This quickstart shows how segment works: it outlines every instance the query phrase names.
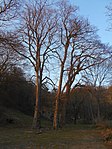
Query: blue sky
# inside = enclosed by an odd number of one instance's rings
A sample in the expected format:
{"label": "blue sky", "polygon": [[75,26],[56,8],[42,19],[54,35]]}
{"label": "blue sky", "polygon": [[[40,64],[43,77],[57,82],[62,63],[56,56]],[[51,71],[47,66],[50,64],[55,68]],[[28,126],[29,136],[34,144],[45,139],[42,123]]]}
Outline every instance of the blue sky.
{"label": "blue sky", "polygon": [[69,1],[75,5],[79,6],[79,14],[83,16],[88,19],[92,26],[93,25],[95,26],[99,29],[98,34],[101,38],[102,42],[107,43],[108,43],[112,44],[112,31],[107,31],[109,25],[108,18],[106,15],[106,11],[107,11],[105,7],[111,3],[112,3],[112,0],[71,0]]}

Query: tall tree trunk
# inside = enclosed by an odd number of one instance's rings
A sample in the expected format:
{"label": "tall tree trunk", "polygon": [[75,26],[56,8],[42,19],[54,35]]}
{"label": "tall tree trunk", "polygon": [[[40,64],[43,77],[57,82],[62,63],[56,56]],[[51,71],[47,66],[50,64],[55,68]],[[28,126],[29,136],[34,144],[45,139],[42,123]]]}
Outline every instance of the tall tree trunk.
{"label": "tall tree trunk", "polygon": [[64,66],[62,63],[61,67],[60,76],[58,88],[55,102],[54,116],[53,123],[53,128],[56,129],[58,128],[59,112],[60,99],[61,93],[62,82],[63,76],[63,72]]}
{"label": "tall tree trunk", "polygon": [[32,128],[35,129],[40,129],[41,125],[40,127],[40,110],[39,99],[40,101],[39,96],[40,98],[39,93],[39,81],[38,72],[36,72],[36,99],[35,106],[34,115]]}
{"label": "tall tree trunk", "polygon": [[65,98],[62,102],[61,111],[61,113],[60,117],[61,115],[60,120],[60,125],[62,128],[65,124],[66,111],[66,103],[67,105],[66,101],[67,102]]}
{"label": "tall tree trunk", "polygon": [[58,116],[59,102],[59,96],[58,98],[59,94],[56,98],[55,103],[54,118],[53,121],[53,128],[56,129],[57,129],[57,124],[58,124],[57,120]]}
{"label": "tall tree trunk", "polygon": [[62,110],[61,115],[61,128],[64,124],[65,125],[66,114],[66,110],[67,102],[69,102],[70,96],[70,86],[68,84],[66,88],[66,93],[64,94],[66,94],[64,99],[63,100],[61,110]]}
{"label": "tall tree trunk", "polygon": [[41,113],[40,104],[41,100],[40,102],[41,98],[40,100],[40,89],[41,91],[40,86],[40,69],[41,65],[40,58],[40,50],[37,45],[38,50],[37,51],[36,57],[37,61],[36,62],[36,70],[35,68],[36,74],[36,97],[35,108],[34,112],[33,125],[32,127],[35,129],[40,129],[41,128],[40,117]]}
{"label": "tall tree trunk", "polygon": [[68,38],[64,47],[65,48],[64,57],[62,61],[61,62],[61,66],[60,75],[58,89],[55,103],[54,117],[53,124],[53,128],[56,129],[57,129],[57,120],[59,120],[59,106],[61,98],[60,100],[61,96],[62,83],[63,79],[64,67],[67,56],[68,49],[69,45],[69,40],[71,39]]}

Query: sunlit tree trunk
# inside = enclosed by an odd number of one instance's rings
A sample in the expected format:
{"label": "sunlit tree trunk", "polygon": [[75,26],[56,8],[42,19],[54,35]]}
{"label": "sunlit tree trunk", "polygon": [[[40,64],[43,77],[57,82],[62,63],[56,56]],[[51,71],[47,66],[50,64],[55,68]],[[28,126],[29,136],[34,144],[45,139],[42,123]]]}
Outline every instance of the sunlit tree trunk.
{"label": "sunlit tree trunk", "polygon": [[33,125],[32,127],[35,129],[37,128],[38,129],[42,128],[41,127],[40,118],[41,114],[40,103],[41,102],[40,99],[40,89],[41,91],[40,86],[40,75],[39,77],[40,73],[40,50],[37,46],[38,51],[37,49],[36,60],[37,58],[36,65],[36,95],[35,108],[34,112]]}
{"label": "sunlit tree trunk", "polygon": [[63,77],[63,73],[64,65],[63,64],[61,65],[60,78],[58,88],[55,102],[54,116],[53,123],[53,128],[56,129],[58,128],[58,124],[59,114],[59,107],[60,103],[58,102],[60,102],[61,94],[61,90]]}
{"label": "sunlit tree trunk", "polygon": [[61,126],[62,128],[64,124],[65,126],[66,116],[66,108],[68,101],[69,103],[70,97],[70,89],[69,85],[67,85],[65,93],[65,97],[63,98],[62,105],[61,110],[62,108],[61,115]]}
{"label": "sunlit tree trunk", "polygon": [[36,99],[34,112],[33,125],[32,127],[35,129],[35,128],[39,128],[39,130],[41,126],[40,125],[40,117],[39,104],[39,81],[38,74],[36,71],[36,77],[37,75],[36,80]]}

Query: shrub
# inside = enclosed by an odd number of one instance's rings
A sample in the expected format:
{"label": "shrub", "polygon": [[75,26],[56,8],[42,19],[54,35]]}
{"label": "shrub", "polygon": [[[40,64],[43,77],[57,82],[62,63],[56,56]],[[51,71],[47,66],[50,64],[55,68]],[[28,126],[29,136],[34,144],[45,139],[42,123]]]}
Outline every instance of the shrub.
{"label": "shrub", "polygon": [[102,135],[105,142],[109,142],[112,141],[112,129],[110,128],[108,128],[102,132]]}

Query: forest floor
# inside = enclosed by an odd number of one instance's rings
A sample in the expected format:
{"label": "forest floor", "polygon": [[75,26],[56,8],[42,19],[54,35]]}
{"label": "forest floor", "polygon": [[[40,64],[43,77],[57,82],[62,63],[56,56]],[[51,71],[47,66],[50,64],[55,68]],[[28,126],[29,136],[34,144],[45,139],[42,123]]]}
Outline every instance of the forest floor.
{"label": "forest floor", "polygon": [[10,127],[0,127],[0,149],[112,149],[112,146],[107,146],[107,144],[105,144],[102,137],[101,136],[101,129],[97,129],[94,127],[90,125],[77,125],[75,126],[71,125],[73,126],[68,126],[60,130],[54,131],[56,130],[43,130],[43,132],[39,134],[38,133],[27,128],[13,128],[12,126]]}

